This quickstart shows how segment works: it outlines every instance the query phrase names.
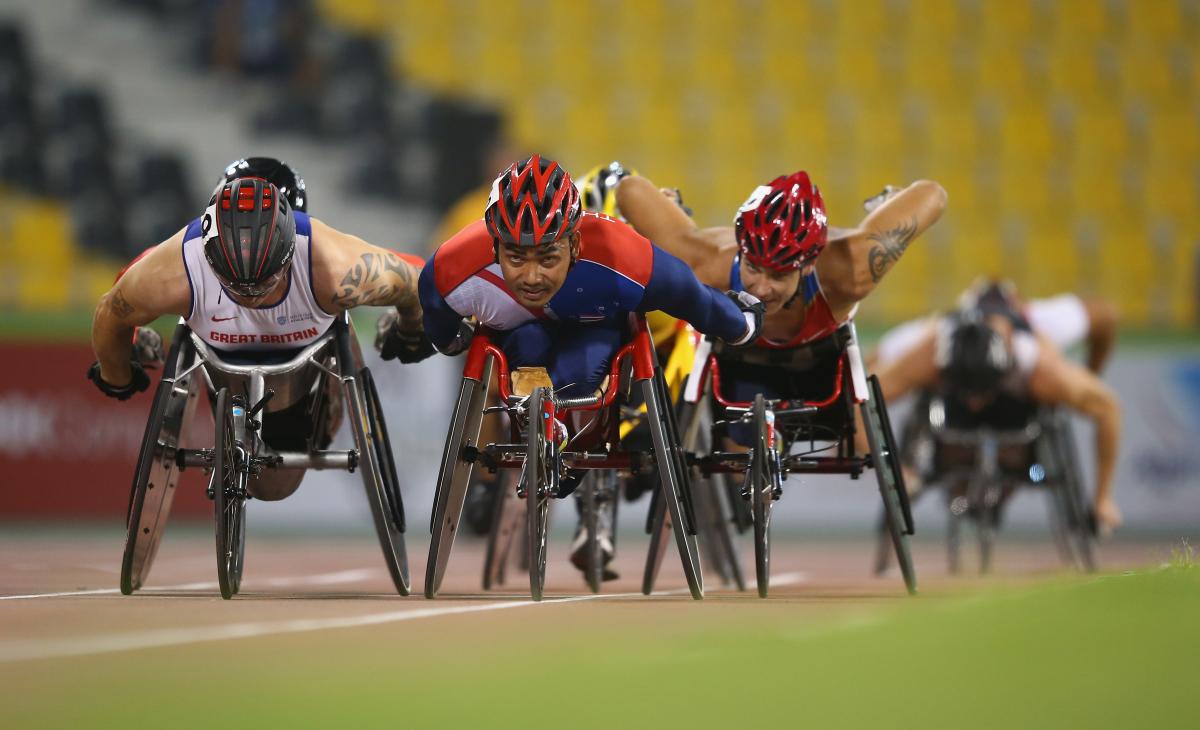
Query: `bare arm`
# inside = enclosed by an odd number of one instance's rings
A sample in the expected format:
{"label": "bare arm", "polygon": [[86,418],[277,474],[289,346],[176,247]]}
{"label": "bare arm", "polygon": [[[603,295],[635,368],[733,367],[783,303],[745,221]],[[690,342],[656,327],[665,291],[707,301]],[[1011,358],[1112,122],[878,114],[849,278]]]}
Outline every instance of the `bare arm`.
{"label": "bare arm", "polygon": [[1097,297],[1083,298],[1083,304],[1088,315],[1089,325],[1087,337],[1087,363],[1090,370],[1097,374],[1101,373],[1115,343],[1119,321],[1119,315],[1115,306],[1107,300]]}
{"label": "bare arm", "polygon": [[130,267],[100,300],[94,314],[92,330],[92,344],[100,366],[100,377],[111,386],[120,387],[131,383],[131,344],[135,327],[147,324],[161,316],[169,314],[187,315],[191,301],[191,291],[183,264],[182,253],[183,229],[148,253]]}
{"label": "bare arm", "polygon": [[856,228],[831,241],[817,261],[817,270],[826,296],[835,315],[846,314],[857,303],[868,296],[899,259],[914,239],[937,221],[945,208],[947,197],[945,190],[936,182],[922,180],[913,183],[870,212]]}
{"label": "bare arm", "polygon": [[314,289],[319,303],[326,311],[338,313],[360,306],[395,306],[403,322],[420,322],[423,316],[417,292],[418,269],[395,252],[375,246],[355,236],[341,232],[316,219],[312,219],[313,235]]}
{"label": "bare arm", "polygon": [[618,207],[624,217],[639,233],[684,262],[694,271],[701,282],[718,289],[728,289],[730,270],[737,248],[732,227],[700,229],[671,198],[666,197],[649,179],[638,176],[630,176],[621,180],[617,188]]}
{"label": "bare arm", "polygon": [[1045,337],[1039,337],[1041,352],[1030,381],[1031,393],[1038,402],[1065,405],[1091,418],[1096,426],[1095,442],[1097,483],[1094,501],[1097,517],[1104,526],[1110,529],[1118,526],[1121,518],[1112,497],[1113,478],[1120,439],[1121,409],[1115,393],[1091,371],[1065,358]]}

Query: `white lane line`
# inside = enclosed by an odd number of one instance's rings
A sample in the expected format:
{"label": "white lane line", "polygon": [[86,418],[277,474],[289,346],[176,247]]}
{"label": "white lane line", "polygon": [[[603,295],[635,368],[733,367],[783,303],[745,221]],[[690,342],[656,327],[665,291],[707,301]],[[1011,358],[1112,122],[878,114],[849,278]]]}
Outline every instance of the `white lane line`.
{"label": "white lane line", "polygon": [[[269,579],[250,583],[251,587],[260,583],[270,587],[284,587],[304,585],[330,585],[356,582],[372,577],[377,571],[370,569],[352,569],[324,574]],[[0,595],[0,601],[95,595],[112,595],[121,593],[118,588],[17,595]],[[165,586],[148,587],[141,589],[138,593],[150,594],[177,591],[217,589],[217,582],[194,582]]]}
{"label": "white lane line", "polygon": [[[0,662],[5,662],[90,655],[232,639],[369,626],[447,616],[494,611],[534,606],[641,597],[640,591],[614,594],[596,594],[548,599],[538,602],[530,600],[508,601],[465,606],[440,607],[369,614],[359,616],[244,623],[190,628],[153,630],[144,632],[46,640],[25,640],[0,643]],[[789,585],[804,582],[807,578],[803,572],[795,572],[772,577],[772,585]],[[688,589],[683,588],[652,593],[657,596],[686,594]],[[360,571],[344,571],[344,576]]]}

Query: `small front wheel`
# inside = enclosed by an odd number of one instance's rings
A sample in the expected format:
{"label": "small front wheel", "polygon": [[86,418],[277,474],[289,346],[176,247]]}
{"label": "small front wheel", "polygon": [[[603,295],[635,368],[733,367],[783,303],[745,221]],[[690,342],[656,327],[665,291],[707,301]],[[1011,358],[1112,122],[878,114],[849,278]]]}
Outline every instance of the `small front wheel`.
{"label": "small front wheel", "polygon": [[215,411],[216,430],[211,488],[213,493],[215,537],[219,587],[223,598],[230,599],[239,591],[243,571],[245,543],[245,502],[246,496],[243,472],[234,430],[234,410],[245,408],[233,402],[227,388],[222,388],[217,395]]}

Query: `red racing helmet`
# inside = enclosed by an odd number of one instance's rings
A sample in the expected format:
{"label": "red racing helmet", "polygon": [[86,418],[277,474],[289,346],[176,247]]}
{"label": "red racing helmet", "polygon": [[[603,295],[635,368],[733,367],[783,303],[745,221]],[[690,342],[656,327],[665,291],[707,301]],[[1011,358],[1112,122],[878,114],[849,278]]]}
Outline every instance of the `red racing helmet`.
{"label": "red racing helmet", "polygon": [[758,187],[739,209],[734,221],[736,237],[742,256],[757,266],[777,271],[787,271],[799,268],[817,257],[827,243],[827,221],[823,201],[818,188],[813,185],[806,172],[800,171],[788,176],[780,176],[767,185]]}
{"label": "red racing helmet", "polygon": [[549,244],[568,236],[576,230],[582,211],[578,190],[565,170],[555,161],[534,155],[524,161],[515,163],[495,179],[484,215],[484,220],[490,234],[497,242],[522,246],[539,246]]}

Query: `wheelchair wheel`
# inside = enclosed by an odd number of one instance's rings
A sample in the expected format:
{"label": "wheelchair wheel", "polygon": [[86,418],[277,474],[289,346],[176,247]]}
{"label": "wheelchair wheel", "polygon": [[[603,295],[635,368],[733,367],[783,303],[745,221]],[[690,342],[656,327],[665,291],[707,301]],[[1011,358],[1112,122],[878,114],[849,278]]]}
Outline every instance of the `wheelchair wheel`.
{"label": "wheelchair wheel", "polygon": [[[661,370],[656,367],[653,378],[641,382],[660,480],[661,494],[672,525],[686,580],[692,597],[697,600],[703,599],[703,580],[690,505],[688,471],[680,443],[678,430],[662,378]],[[646,580],[642,586],[645,593]]]}
{"label": "wheelchair wheel", "polygon": [[1055,414],[1053,428],[1055,447],[1059,454],[1063,468],[1062,483],[1058,490],[1066,524],[1073,541],[1078,567],[1086,572],[1093,572],[1097,569],[1094,553],[1094,541],[1095,537],[1094,518],[1086,504],[1085,494],[1074,436],[1068,416],[1060,412]]}
{"label": "wheelchair wheel", "polygon": [[548,413],[545,404],[553,397],[551,389],[540,387],[535,389],[530,397],[529,422],[527,433],[525,467],[523,471],[523,477],[527,514],[527,537],[531,596],[536,601],[541,601],[544,592],[550,503],[557,480],[556,445],[547,439],[542,421],[543,416]]}
{"label": "wheelchair wheel", "polygon": [[761,393],[756,395],[752,409],[752,416],[755,430],[754,445],[751,457],[751,464],[745,488],[750,500],[753,517],[756,581],[759,597],[766,598],[769,592],[770,570],[770,518],[775,496],[776,479],[773,468],[775,456],[768,430],[765,401]]}
{"label": "wheelchair wheel", "polygon": [[216,423],[212,483],[218,582],[222,598],[230,599],[239,592],[244,562],[245,536],[245,476],[240,467],[234,429],[234,408],[245,408],[233,402],[227,388],[222,388],[217,394],[214,419]]}
{"label": "wheelchair wheel", "polygon": [[359,451],[360,468],[376,531],[385,561],[397,592],[404,597],[410,594],[409,570],[404,535],[405,519],[401,494],[395,464],[381,404],[373,377],[368,368],[362,367],[356,382],[350,389],[357,392],[347,399],[355,432],[355,441]]}
{"label": "wheelchair wheel", "polygon": [[520,522],[516,492],[516,485],[512,482],[509,471],[504,471],[498,479],[495,488],[500,490],[494,501],[491,527],[489,531],[486,547],[482,584],[484,591],[505,584],[507,567],[512,544]]}
{"label": "wheelchair wheel", "polygon": [[464,378],[449,429],[441,464],[431,517],[431,539],[425,577],[425,597],[435,598],[443,580],[449,557],[460,522],[466,493],[475,461],[464,458],[468,451],[477,445],[490,376],[491,366],[490,360],[480,381]]}
{"label": "wheelchair wheel", "polygon": [[121,566],[120,591],[127,596],[142,587],[152,566],[167,521],[179,475],[175,462],[175,453],[198,402],[197,381],[190,375],[177,382],[174,376],[190,365],[195,355],[188,334],[190,330],[182,324],[176,328],[160,382],[157,386],[140,449],[132,483],[127,514],[126,537]]}
{"label": "wheelchair wheel", "polygon": [[[741,591],[745,591],[745,580],[733,531],[735,521],[727,498],[728,490],[725,475],[717,473],[693,482],[691,491],[697,526],[697,538],[706,560],[725,586],[732,586]],[[679,422],[683,424],[683,449],[685,454],[711,450],[711,433],[706,415],[706,409],[696,404],[684,402],[680,404]]]}
{"label": "wheelchair wheel", "polygon": [[894,454],[896,447],[894,436],[890,431],[885,431],[885,422],[881,413],[885,407],[876,375],[869,378],[871,397],[860,405],[864,429],[869,441],[871,465],[875,472],[885,509],[888,527],[907,590],[911,594],[916,593],[916,578],[908,538],[909,533],[899,492],[904,486]]}

